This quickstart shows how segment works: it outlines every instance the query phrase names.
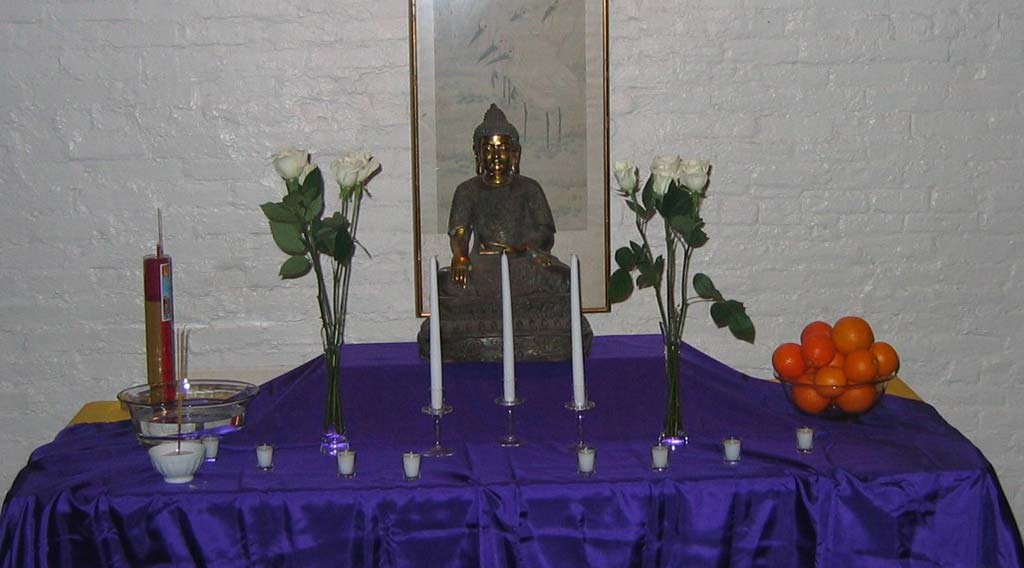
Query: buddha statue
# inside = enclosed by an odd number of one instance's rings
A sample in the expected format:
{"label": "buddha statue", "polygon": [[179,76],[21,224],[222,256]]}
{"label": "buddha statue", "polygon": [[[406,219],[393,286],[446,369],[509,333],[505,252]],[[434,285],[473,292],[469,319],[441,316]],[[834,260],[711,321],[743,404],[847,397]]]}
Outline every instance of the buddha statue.
{"label": "buddha statue", "polygon": [[[473,134],[473,149],[476,159],[476,175],[457,186],[450,210],[448,233],[452,257],[450,267],[440,271],[438,276],[443,358],[450,361],[499,361],[502,356],[501,272],[500,261],[502,252],[508,257],[513,309],[514,342],[517,361],[554,361],[570,359],[569,267],[551,254],[556,230],[553,216],[542,188],[538,182],[519,173],[521,154],[518,132],[497,106],[492,104]],[[429,343],[429,325],[425,321],[418,336],[421,354],[427,355]],[[592,337],[589,323],[583,319],[585,349],[589,350]]]}

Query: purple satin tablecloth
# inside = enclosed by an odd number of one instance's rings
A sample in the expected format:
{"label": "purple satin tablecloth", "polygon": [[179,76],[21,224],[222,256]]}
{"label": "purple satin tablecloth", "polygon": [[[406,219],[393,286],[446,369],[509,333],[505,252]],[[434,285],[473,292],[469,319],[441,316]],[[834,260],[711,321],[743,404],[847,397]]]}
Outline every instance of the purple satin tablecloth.
{"label": "purple satin tablecloth", "polygon": [[[589,394],[598,406],[584,420],[586,439],[597,448],[597,474],[580,479],[570,445],[577,435],[574,414],[563,407],[572,396],[569,364],[518,364],[518,391],[527,401],[518,410],[518,433],[527,442],[521,448],[500,448],[495,441],[504,433],[504,410],[493,403],[501,394],[501,365],[492,364],[446,364],[446,399],[456,410],[443,421],[443,441],[456,451],[448,458],[423,459],[421,480],[403,481],[400,453],[432,445],[431,420],[419,410],[428,402],[428,365],[417,358],[415,344],[346,345],[343,352],[343,396],[346,421],[357,457],[357,477],[337,479],[335,460],[317,454],[325,384],[322,362],[317,358],[264,385],[250,408],[247,429],[222,439],[217,463],[203,465],[190,485],[165,485],[125,423],[71,425],[34,452],[5,499],[0,528],[1,566],[491,566],[565,567],[586,566],[1021,566],[1024,555],[1018,529],[993,469],[978,450],[925,403],[890,397],[856,423],[824,421],[800,415],[785,399],[779,385],[748,377],[688,347],[684,351],[684,413],[691,444],[673,454],[668,472],[650,470],[650,448],[660,429],[664,383],[662,353],[658,336],[598,337],[586,365]],[[734,466],[723,463],[721,440],[731,434],[743,439],[742,461]],[[796,452],[794,429],[805,423],[817,429],[813,454]],[[276,446],[274,471],[258,471],[253,446],[264,441]]]}

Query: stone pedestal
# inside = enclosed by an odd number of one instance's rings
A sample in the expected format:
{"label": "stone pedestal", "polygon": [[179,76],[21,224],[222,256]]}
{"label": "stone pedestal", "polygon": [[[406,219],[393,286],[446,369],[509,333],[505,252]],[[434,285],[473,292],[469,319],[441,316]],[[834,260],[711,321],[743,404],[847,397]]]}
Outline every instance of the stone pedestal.
{"label": "stone pedestal", "polygon": [[[476,297],[442,297],[440,301],[441,333],[443,360],[449,362],[481,361],[498,362],[503,361],[501,297],[484,298]],[[569,299],[568,294],[536,294],[512,299],[515,356],[517,362],[542,361],[566,361],[571,359],[571,341]],[[429,357],[429,320],[425,320],[417,337],[420,355],[425,358]],[[588,354],[594,337],[589,322],[583,317],[582,328],[584,353]]]}

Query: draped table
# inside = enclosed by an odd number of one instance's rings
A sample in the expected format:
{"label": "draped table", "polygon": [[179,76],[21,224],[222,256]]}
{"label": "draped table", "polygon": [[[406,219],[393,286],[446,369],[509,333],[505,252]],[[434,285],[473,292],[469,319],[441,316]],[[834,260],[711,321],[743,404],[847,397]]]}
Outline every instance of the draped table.
{"label": "draped table", "polygon": [[[683,353],[683,410],[691,444],[673,454],[668,472],[650,470],[650,448],[660,429],[664,383],[662,350],[659,336],[598,337],[586,364],[588,391],[598,406],[585,417],[585,437],[597,450],[597,474],[579,478],[570,445],[576,440],[576,416],[563,406],[572,397],[568,363],[518,364],[518,389],[526,404],[516,409],[522,448],[499,448],[506,413],[493,400],[501,395],[501,366],[494,364],[450,364],[445,367],[446,399],[456,410],[443,420],[443,441],[456,451],[450,458],[423,459],[421,479],[404,481],[400,454],[432,445],[432,421],[419,410],[428,402],[428,367],[411,343],[344,346],[342,389],[346,422],[357,457],[357,477],[339,480],[334,459],[317,454],[326,380],[319,357],[263,385],[249,410],[247,428],[222,439],[217,462],[203,465],[190,485],[165,485],[125,422],[71,425],[34,452],[5,499],[0,526],[1,566],[317,566],[1020,566],[1024,560],[1020,534],[994,471],[983,455],[928,404],[886,396],[870,414],[850,423],[801,416],[784,397],[780,385],[748,377],[686,346]],[[806,424],[816,428],[815,451],[804,456],[795,450],[794,428]],[[729,435],[743,439],[743,459],[736,465],[723,464],[721,440]],[[275,445],[275,468],[267,473],[256,469],[254,446],[265,442]]]}

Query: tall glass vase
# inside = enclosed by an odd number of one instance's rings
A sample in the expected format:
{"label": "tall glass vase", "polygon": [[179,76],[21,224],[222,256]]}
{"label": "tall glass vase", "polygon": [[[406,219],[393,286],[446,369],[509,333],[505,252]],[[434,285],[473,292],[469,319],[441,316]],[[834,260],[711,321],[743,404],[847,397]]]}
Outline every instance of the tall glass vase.
{"label": "tall glass vase", "polygon": [[327,455],[336,455],[338,451],[347,449],[349,444],[344,425],[340,392],[340,348],[336,346],[325,347],[324,359],[327,373],[327,390],[321,444],[321,453]]}
{"label": "tall glass vase", "polygon": [[685,446],[688,440],[682,417],[680,381],[681,369],[680,357],[681,349],[681,341],[665,338],[665,365],[666,393],[665,412],[662,432],[659,438],[659,443],[673,448]]}

